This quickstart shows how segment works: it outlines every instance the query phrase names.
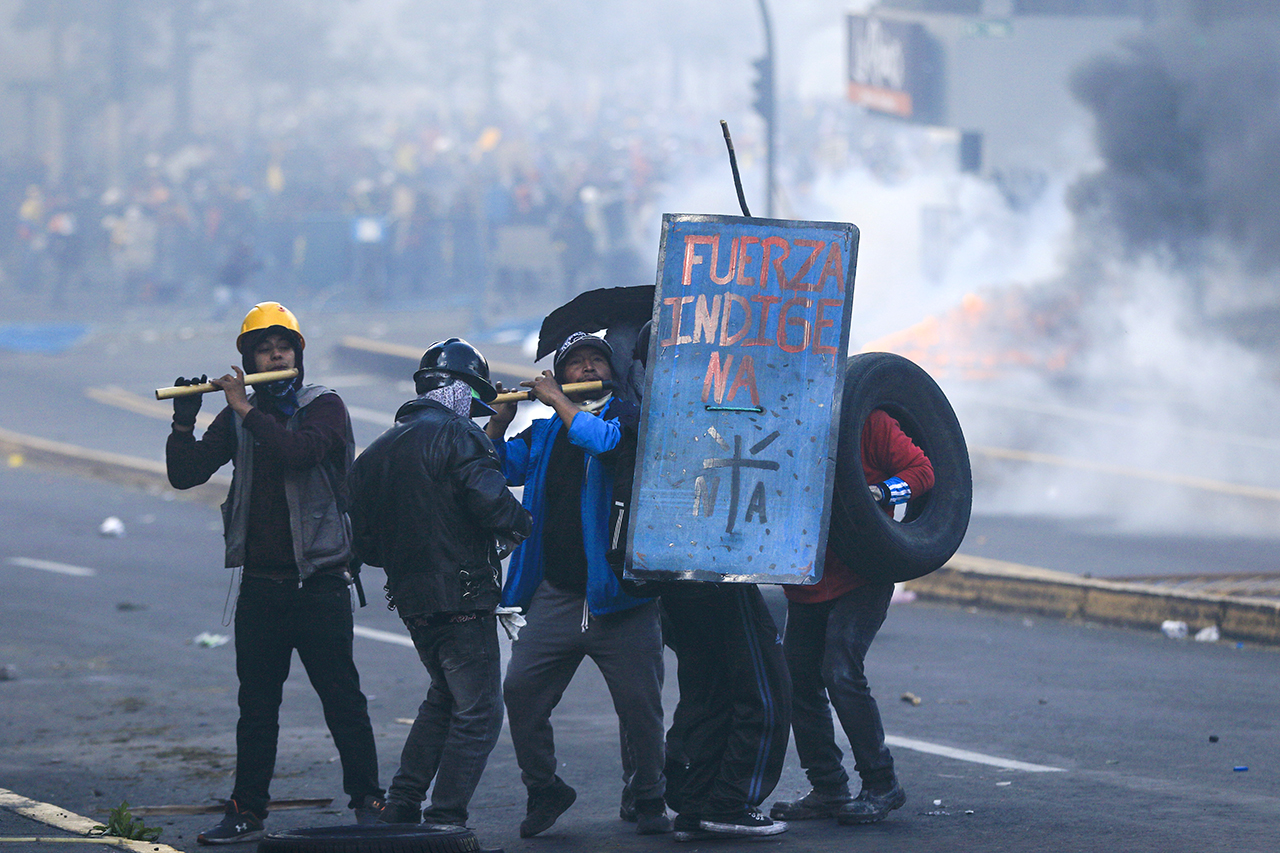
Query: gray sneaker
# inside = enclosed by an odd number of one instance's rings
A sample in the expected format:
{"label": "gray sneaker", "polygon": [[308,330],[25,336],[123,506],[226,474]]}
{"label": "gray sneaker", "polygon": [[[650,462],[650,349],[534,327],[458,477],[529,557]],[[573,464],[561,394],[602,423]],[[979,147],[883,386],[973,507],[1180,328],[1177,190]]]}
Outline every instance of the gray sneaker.
{"label": "gray sneaker", "polygon": [[829,818],[834,816],[841,807],[851,802],[853,798],[846,784],[836,788],[824,789],[814,788],[795,801],[779,801],[774,803],[770,811],[770,817],[776,820],[790,821]]}
{"label": "gray sneaker", "polygon": [[382,824],[411,824],[416,825],[422,822],[422,812],[420,806],[412,806],[388,800],[377,815],[376,822]]}
{"label": "gray sneaker", "polygon": [[854,825],[874,823],[884,819],[890,811],[902,807],[906,801],[905,791],[896,780],[890,789],[882,792],[873,792],[863,789],[855,799],[841,808],[836,815],[838,823],[842,825]]}
{"label": "gray sneaker", "polygon": [[664,834],[672,831],[672,821],[667,813],[664,799],[659,798],[637,800],[635,804],[637,813],[637,834],[644,835]]}
{"label": "gray sneaker", "polygon": [[526,817],[520,826],[520,838],[532,837],[551,827],[555,822],[576,800],[576,791],[556,775],[552,784],[542,788],[529,788]]}

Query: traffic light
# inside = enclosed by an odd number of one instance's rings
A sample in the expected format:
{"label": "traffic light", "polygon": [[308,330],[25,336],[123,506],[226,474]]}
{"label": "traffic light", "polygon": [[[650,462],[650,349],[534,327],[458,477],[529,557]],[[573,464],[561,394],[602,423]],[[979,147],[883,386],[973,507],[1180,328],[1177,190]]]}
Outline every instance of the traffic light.
{"label": "traffic light", "polygon": [[774,113],[774,96],[772,58],[767,55],[751,62],[757,71],[757,76],[753,83],[755,94],[753,102],[754,109],[767,121],[771,121]]}

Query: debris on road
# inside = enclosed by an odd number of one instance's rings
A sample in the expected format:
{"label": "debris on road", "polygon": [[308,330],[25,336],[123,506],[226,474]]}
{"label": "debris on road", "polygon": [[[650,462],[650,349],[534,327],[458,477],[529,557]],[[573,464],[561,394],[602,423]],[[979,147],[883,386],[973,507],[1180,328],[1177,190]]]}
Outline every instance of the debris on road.
{"label": "debris on road", "polygon": [[193,643],[205,648],[215,648],[226,644],[230,639],[227,635],[214,634],[207,632],[203,632],[192,639]]}
{"label": "debris on road", "polygon": [[125,536],[125,528],[123,522],[118,517],[110,516],[101,523],[98,531],[101,536],[108,537],[121,538]]}
{"label": "debris on road", "polygon": [[1164,620],[1161,625],[1161,630],[1165,636],[1171,639],[1183,639],[1188,636],[1189,630],[1187,623],[1182,621],[1172,620]]}
{"label": "debris on road", "polygon": [[911,692],[904,692],[901,697],[901,701],[905,702],[914,706],[918,706],[922,703],[922,699]]}
{"label": "debris on road", "polygon": [[1210,625],[1200,630],[1194,635],[1194,639],[1199,642],[1217,642],[1220,638],[1219,630],[1216,625]]}

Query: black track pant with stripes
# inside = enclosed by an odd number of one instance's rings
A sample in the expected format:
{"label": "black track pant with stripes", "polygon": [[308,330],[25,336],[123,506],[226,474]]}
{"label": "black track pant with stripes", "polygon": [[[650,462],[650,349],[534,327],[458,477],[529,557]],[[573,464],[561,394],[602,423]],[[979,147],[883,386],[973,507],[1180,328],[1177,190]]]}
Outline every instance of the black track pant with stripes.
{"label": "black track pant with stripes", "polygon": [[677,655],[679,699],[667,737],[668,801],[677,812],[691,814],[723,812],[761,804],[772,792],[780,777],[788,744],[791,709],[791,686],[779,631],[757,587],[751,584],[672,583],[664,584],[661,600],[664,640]]}

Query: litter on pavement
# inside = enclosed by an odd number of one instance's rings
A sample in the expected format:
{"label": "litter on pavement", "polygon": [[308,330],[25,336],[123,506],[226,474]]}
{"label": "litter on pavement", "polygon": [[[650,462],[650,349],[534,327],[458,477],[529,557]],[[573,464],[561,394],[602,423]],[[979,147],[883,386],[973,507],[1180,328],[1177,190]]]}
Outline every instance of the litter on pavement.
{"label": "litter on pavement", "polygon": [[120,538],[125,536],[125,528],[123,522],[118,517],[112,516],[105,519],[99,526],[99,534],[105,537],[111,537]]}
{"label": "litter on pavement", "polygon": [[214,634],[207,632],[203,632],[192,639],[193,643],[199,646],[207,648],[215,648],[226,644],[230,638],[225,635]]}

